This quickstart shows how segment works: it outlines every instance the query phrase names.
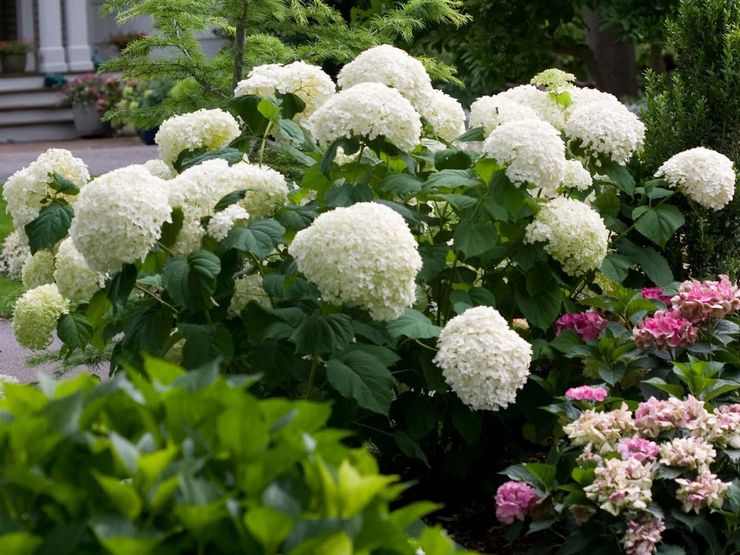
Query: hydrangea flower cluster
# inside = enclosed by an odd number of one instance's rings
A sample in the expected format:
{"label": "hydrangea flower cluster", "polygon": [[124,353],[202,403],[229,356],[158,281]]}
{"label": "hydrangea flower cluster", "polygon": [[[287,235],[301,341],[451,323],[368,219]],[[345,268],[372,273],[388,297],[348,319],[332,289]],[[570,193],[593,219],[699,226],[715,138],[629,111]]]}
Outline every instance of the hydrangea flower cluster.
{"label": "hydrangea flower cluster", "polygon": [[641,435],[651,438],[655,438],[663,432],[679,429],[693,430],[698,426],[701,420],[708,414],[701,401],[690,395],[685,401],[672,397],[665,400],[659,400],[653,397],[640,404],[635,412],[635,424]]}
{"label": "hydrangea flower cluster", "polygon": [[124,264],[142,260],[159,237],[162,224],[171,219],[166,182],[153,176],[141,166],[132,166],[118,169],[98,177],[92,182],[93,186],[82,188],[75,209],[76,215],[71,224],[70,233],[75,247],[84,258],[90,269],[102,273],[116,273]]}
{"label": "hydrangea flower cluster", "polygon": [[35,288],[41,285],[53,283],[54,281],[53,275],[54,271],[54,256],[52,252],[48,250],[40,250],[26,260],[22,268],[21,276],[23,285],[26,290]]}
{"label": "hydrangea flower cluster", "polygon": [[583,191],[588,190],[593,184],[593,178],[580,161],[576,160],[567,160],[565,172],[562,183],[562,187],[575,189]]}
{"label": "hydrangea flower cluster", "polygon": [[574,445],[591,446],[600,452],[614,451],[618,441],[624,436],[633,432],[635,428],[631,413],[625,403],[619,409],[608,411],[599,411],[592,409],[585,410],[578,419],[563,427],[563,431],[568,435]]}
{"label": "hydrangea flower cluster", "polygon": [[640,462],[649,461],[655,461],[662,450],[658,444],[650,440],[637,437],[633,438],[622,438],[617,444],[616,449],[620,456],[624,459],[632,458]]}
{"label": "hydrangea flower cluster", "polygon": [[534,111],[540,119],[550,124],[560,132],[565,128],[566,122],[565,117],[566,113],[563,107],[554,100],[550,93],[539,89],[532,85],[521,85],[507,90],[500,93],[496,96],[519,104],[528,107]]}
{"label": "hydrangea flower cluster", "polygon": [[640,322],[633,330],[633,336],[637,345],[643,349],[654,346],[660,349],[684,347],[697,341],[698,335],[698,330],[692,323],[679,312],[671,309],[658,311]]}
{"label": "hydrangea flower cluster", "polygon": [[502,123],[494,129],[483,144],[483,151],[498,163],[507,166],[505,174],[515,184],[520,186],[530,184],[541,190],[546,197],[553,197],[564,178],[566,169],[565,146],[558,131],[551,125],[541,120],[532,119]]}
{"label": "hydrangea flower cluster", "polygon": [[381,83],[361,82],[336,94],[320,107],[308,120],[306,125],[320,144],[327,145],[340,138],[365,137],[371,140],[381,136],[400,149],[406,151],[412,150],[420,141],[421,131],[421,118],[410,102],[397,91]]}
{"label": "hydrangea flower cluster", "polygon": [[652,300],[657,300],[661,302],[667,306],[671,306],[671,301],[672,295],[665,295],[663,289],[659,287],[653,287],[651,288],[645,288],[641,289],[641,294],[645,299]]}
{"label": "hydrangea flower cluster", "polygon": [[532,352],[531,345],[509,327],[505,319],[492,307],[480,306],[469,309],[448,321],[440,333],[438,341],[438,352],[433,361],[441,368],[446,381],[462,401],[474,410],[496,410],[504,408],[515,401],[517,391],[523,387],[528,378]]}
{"label": "hydrangea flower cluster", "polygon": [[289,248],[289,253],[295,258],[299,271],[317,285],[325,302],[334,303],[355,302],[369,311],[372,318],[379,321],[396,319],[415,301],[415,279],[422,265],[415,238],[401,216],[390,208],[379,203],[365,202],[323,213],[307,228],[298,232]]}
{"label": "hydrangea flower cluster", "polygon": [[698,470],[708,469],[715,459],[716,453],[712,445],[702,438],[696,437],[679,437],[661,445],[661,464],[676,467],[683,467]]}
{"label": "hydrangea flower cluster", "polygon": [[235,118],[229,113],[219,109],[202,109],[197,111],[171,117],[162,123],[155,137],[155,141],[159,148],[160,159],[170,166],[174,163],[182,152],[203,149],[210,151],[223,147],[239,136],[241,132],[239,125]]}
{"label": "hydrangea flower cluster", "polygon": [[597,312],[593,311],[588,311],[579,313],[566,313],[560,316],[556,322],[556,335],[560,335],[567,330],[573,330],[580,336],[583,341],[595,341],[603,330],[607,327],[608,321]]}
{"label": "hydrangea flower cluster", "polygon": [[579,276],[600,266],[607,253],[609,233],[600,215],[585,203],[565,197],[557,197],[546,203],[536,215],[534,221],[527,226],[525,237],[526,243],[545,242],[545,250],[562,265],[565,272],[572,276]]}
{"label": "hydrangea flower cluster", "polygon": [[503,123],[527,120],[535,120],[540,119],[536,112],[529,107],[498,95],[492,96],[483,96],[472,103],[470,107],[470,128],[483,127],[486,136]]}
{"label": "hydrangea flower cluster", "polygon": [[347,89],[361,83],[379,83],[395,89],[405,97],[415,106],[421,106],[432,89],[431,80],[422,63],[401,49],[386,44],[377,46],[366,50],[361,53],[351,62],[345,65],[338,74],[337,81],[341,89]]}
{"label": "hydrangea flower cluster", "polygon": [[724,482],[708,470],[702,470],[694,480],[679,478],[675,480],[679,487],[676,493],[677,498],[681,501],[684,512],[694,511],[695,513],[699,513],[701,509],[709,507],[717,509],[721,509],[724,502],[725,495],[730,486],[730,483]]}
{"label": "hydrangea flower cluster", "polygon": [[574,74],[555,68],[549,68],[537,74],[530,80],[530,84],[543,86],[549,90],[556,91],[567,89],[571,87],[576,78]]}
{"label": "hydrangea flower cluster", "polygon": [[498,488],[495,496],[496,516],[499,521],[504,524],[511,524],[516,520],[524,520],[529,511],[536,505],[539,499],[534,488],[528,484],[522,482],[512,481],[507,481]]}
{"label": "hydrangea flower cluster", "polygon": [[[90,178],[86,164],[81,160],[73,156],[69,151],[62,149],[48,149],[29,165],[13,174],[6,182],[2,189],[2,193],[7,205],[7,210],[13,220],[13,224],[21,239],[25,243],[27,239],[25,235],[24,226],[34,220],[38,215],[42,207],[42,201],[54,192],[49,186],[52,181],[52,174],[57,173],[70,181],[79,188],[83,188]],[[56,194],[71,204],[75,202],[75,196]]]}
{"label": "hydrangea flower cluster", "polygon": [[306,105],[305,110],[296,115],[296,120],[301,121],[306,119],[335,93],[336,87],[330,76],[319,67],[301,61],[297,61],[286,65],[276,64],[268,64],[254,67],[249,73],[246,79],[239,82],[234,91],[234,96],[257,95],[270,98],[280,94],[292,93],[299,97]]}
{"label": "hydrangea flower cluster", "polygon": [[735,191],[736,176],[733,166],[733,162],[727,157],[713,150],[702,147],[698,147],[678,153],[665,162],[656,172],[656,177],[664,178],[670,186],[677,189],[700,205],[713,210],[719,210],[725,207],[733,198]]}
{"label": "hydrangea flower cluster", "polygon": [[608,393],[606,389],[602,387],[597,387],[586,385],[581,386],[570,388],[565,392],[565,397],[569,400],[573,401],[574,400],[594,402],[603,402]]}
{"label": "hydrangea flower cluster", "polygon": [[61,242],[56,253],[53,278],[57,285],[61,294],[70,301],[75,303],[88,299],[105,284],[105,275],[90,269],[84,258],[75,247],[72,239],[68,237]]}
{"label": "hydrangea flower cluster", "polygon": [[68,302],[60,293],[56,284],[46,284],[26,291],[17,302],[15,306],[12,325],[16,340],[21,346],[31,349],[37,350],[44,349],[52,342],[52,333],[56,328],[58,318],[68,312]]}
{"label": "hydrangea flower cluster", "polygon": [[645,464],[633,458],[621,459],[617,458],[605,459],[602,464],[595,468],[595,478],[593,483],[583,488],[587,497],[597,503],[599,507],[613,515],[617,516],[623,512],[632,512],[645,511],[652,500],[653,468],[652,462]]}
{"label": "hydrangea flower cluster", "polygon": [[456,138],[465,132],[465,114],[461,104],[454,98],[439,90],[432,90],[426,97],[424,102],[418,106],[418,111],[432,126],[436,135],[444,141],[451,142]]}
{"label": "hydrangea flower cluster", "polygon": [[671,306],[686,318],[694,322],[705,320],[709,318],[723,318],[732,313],[740,310],[740,289],[737,284],[730,281],[727,275],[720,275],[718,281],[705,281],[689,280],[684,282],[680,285],[678,294],[671,299]]}
{"label": "hydrangea flower cluster", "polygon": [[238,222],[247,220],[250,214],[241,206],[237,204],[232,204],[220,212],[216,213],[208,222],[207,231],[208,235],[219,241],[223,240]]}
{"label": "hydrangea flower cluster", "polygon": [[629,521],[627,524],[627,529],[623,538],[622,542],[626,555],[652,555],[657,544],[659,544],[662,538],[662,533],[665,529],[665,524],[662,519],[649,514],[643,516],[639,519]]}
{"label": "hydrangea flower cluster", "polygon": [[21,274],[23,266],[27,258],[31,256],[30,248],[25,243],[25,236],[21,237],[21,234],[17,231],[12,231],[4,240],[0,249],[0,274],[3,274],[9,278],[16,280],[21,279]]}

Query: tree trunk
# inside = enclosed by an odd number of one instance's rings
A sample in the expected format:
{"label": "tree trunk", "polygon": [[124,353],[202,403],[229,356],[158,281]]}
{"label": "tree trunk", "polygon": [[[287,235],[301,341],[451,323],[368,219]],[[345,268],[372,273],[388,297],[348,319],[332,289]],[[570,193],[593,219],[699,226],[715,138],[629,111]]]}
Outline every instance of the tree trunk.
{"label": "tree trunk", "polygon": [[234,90],[243,77],[244,56],[245,50],[246,32],[248,8],[249,0],[243,0],[243,8],[241,16],[237,22],[235,28],[234,57],[234,62],[232,80],[232,90]]}
{"label": "tree trunk", "polygon": [[599,88],[618,97],[634,97],[638,96],[637,65],[634,42],[619,42],[611,31],[607,29],[600,29],[598,14],[587,7],[583,7],[583,19],[588,29],[587,44],[594,54],[599,70],[598,74],[593,76]]}

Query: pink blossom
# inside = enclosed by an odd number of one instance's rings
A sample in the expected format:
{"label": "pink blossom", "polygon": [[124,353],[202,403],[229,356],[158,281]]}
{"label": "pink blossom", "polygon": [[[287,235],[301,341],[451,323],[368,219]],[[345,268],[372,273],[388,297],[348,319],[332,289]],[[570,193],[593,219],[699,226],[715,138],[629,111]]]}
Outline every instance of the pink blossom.
{"label": "pink blossom", "polygon": [[566,313],[559,317],[556,323],[556,334],[559,335],[569,329],[576,331],[583,341],[594,341],[608,324],[607,320],[594,311],[588,311],[580,313]]}
{"label": "pink blossom", "polygon": [[684,512],[688,512],[693,511],[697,513],[704,507],[711,507],[717,509],[721,509],[724,502],[725,493],[729,489],[730,483],[721,481],[716,475],[705,469],[699,472],[695,481],[679,478],[674,481],[680,486],[676,492],[676,497],[682,504],[682,508]]}
{"label": "pink blossom", "polygon": [[504,524],[511,524],[516,519],[523,520],[530,509],[537,503],[538,499],[535,489],[528,484],[522,482],[512,481],[507,481],[499,487],[495,496],[496,510],[496,515],[499,521]]}
{"label": "pink blossom", "polygon": [[596,401],[601,402],[607,397],[607,390],[601,387],[597,387],[586,385],[577,387],[570,388],[565,392],[565,396],[570,400]]}
{"label": "pink blossom", "polygon": [[625,438],[620,440],[617,446],[617,450],[623,459],[633,458],[640,462],[655,460],[660,451],[660,447],[655,442],[641,438]]}
{"label": "pink blossom", "polygon": [[667,306],[670,306],[671,300],[672,297],[664,294],[663,289],[659,287],[652,288],[643,288],[641,291],[643,298],[650,300],[658,300],[663,303]]}
{"label": "pink blossom", "polygon": [[665,310],[656,312],[653,316],[646,318],[633,329],[633,336],[638,346],[643,349],[653,345],[659,348],[672,347],[678,347],[693,343],[697,340],[697,329],[693,326],[691,321],[687,319],[675,310]]}
{"label": "pink blossom", "polygon": [[661,432],[680,428],[692,430],[698,426],[708,414],[702,402],[691,395],[685,400],[670,398],[666,400],[658,400],[654,396],[639,405],[634,414],[635,425],[642,434],[648,437],[657,437]]}
{"label": "pink blossom", "polygon": [[673,306],[688,319],[699,321],[709,318],[722,318],[733,312],[740,310],[740,290],[736,283],[730,282],[727,275],[719,275],[719,281],[705,281],[691,280],[683,282],[679,288],[679,293],[671,299]]}
{"label": "pink blossom", "polygon": [[652,555],[654,548],[662,539],[662,533],[665,529],[665,525],[662,519],[650,515],[646,515],[639,520],[632,520],[627,523],[627,529],[622,542],[627,555]]}

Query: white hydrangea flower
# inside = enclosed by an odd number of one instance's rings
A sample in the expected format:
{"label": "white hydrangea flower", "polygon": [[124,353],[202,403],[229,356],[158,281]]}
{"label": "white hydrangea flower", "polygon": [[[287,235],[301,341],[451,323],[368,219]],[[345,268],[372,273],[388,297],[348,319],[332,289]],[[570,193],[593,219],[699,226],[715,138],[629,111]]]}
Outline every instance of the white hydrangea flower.
{"label": "white hydrangea flower", "polygon": [[178,234],[175,242],[170,249],[176,256],[185,256],[201,247],[202,240],[206,235],[206,231],[200,222],[200,219],[189,216],[184,216],[183,224]]}
{"label": "white hydrangea flower", "polygon": [[576,160],[567,160],[566,163],[565,176],[564,174],[562,185],[567,188],[571,188],[579,190],[587,190],[593,185],[593,178],[580,161]]}
{"label": "white hydrangea flower", "polygon": [[415,106],[419,107],[424,103],[426,95],[432,90],[431,80],[422,63],[404,51],[388,44],[370,48],[361,53],[351,62],[345,65],[339,73],[337,80],[341,89],[348,89],[360,83],[372,82],[384,84],[397,90]]}
{"label": "white hydrangea flower", "polygon": [[54,274],[54,256],[52,252],[48,250],[39,250],[33,255],[26,259],[21,272],[22,282],[26,290],[32,289],[41,285],[54,283],[53,272]]}
{"label": "white hydrangea flower", "polygon": [[669,184],[702,206],[714,210],[719,210],[725,207],[733,198],[735,190],[736,176],[732,161],[721,153],[702,147],[698,147],[684,151],[673,156],[660,167],[655,175],[664,178]]}
{"label": "white hydrangea flower", "polygon": [[419,112],[432,126],[436,135],[445,141],[450,142],[465,132],[465,114],[461,104],[454,98],[439,90],[432,90],[427,96],[424,103],[419,106]]}
{"label": "white hydrangea flower", "polygon": [[561,264],[566,273],[573,276],[579,276],[600,266],[607,253],[609,233],[600,214],[583,202],[563,197],[558,197],[546,203],[535,217],[534,221],[527,226],[525,236],[525,243],[544,242],[546,251]]}
{"label": "white hydrangea flower", "polygon": [[506,175],[515,185],[531,184],[542,191],[546,197],[554,196],[563,179],[566,169],[565,146],[557,130],[545,121],[539,120],[524,120],[504,123],[495,128],[483,144],[483,151],[500,164],[507,164]]}
{"label": "white hydrangea flower", "polygon": [[207,231],[208,235],[219,241],[223,240],[238,221],[249,219],[249,213],[241,206],[237,204],[232,204],[220,212],[216,213],[210,220],[208,224]]}
{"label": "white hydrangea flower", "polygon": [[473,102],[470,108],[470,128],[483,127],[486,136],[490,135],[493,130],[503,123],[527,120],[536,120],[541,119],[536,112],[529,107],[496,94],[495,96],[484,96],[479,98]]}
{"label": "white hydrangea flower", "polygon": [[596,103],[611,103],[621,105],[617,97],[609,93],[603,92],[595,88],[571,86],[565,88],[565,92],[568,92],[571,102],[566,111],[566,120],[573,110],[587,104]]}
{"label": "white hydrangea flower", "polygon": [[627,109],[623,104],[610,101],[579,103],[570,111],[565,132],[569,140],[578,140],[583,148],[591,154],[596,156],[601,155],[619,164],[626,164],[636,151],[640,150],[644,143],[645,127],[638,117]]}
{"label": "white hydrangea flower", "polygon": [[558,92],[570,87],[573,82],[576,78],[574,74],[555,68],[550,68],[537,74],[530,80],[530,84],[543,86],[550,90]]}
{"label": "white hydrangea flower", "polygon": [[[51,181],[51,174],[58,173],[75,184],[78,188],[82,188],[89,180],[89,174],[86,164],[81,160],[73,156],[69,151],[62,149],[48,149],[27,167],[14,173],[7,181],[3,187],[3,196],[7,203],[7,211],[12,217],[14,226],[23,241],[27,240],[23,227],[37,217],[42,207],[42,200],[54,191],[48,185]],[[58,195],[72,205],[77,197],[69,195]]]}
{"label": "white hydrangea flower", "polygon": [[55,268],[53,276],[61,294],[70,301],[76,303],[90,298],[98,290],[104,286],[105,280],[104,275],[89,268],[82,255],[77,251],[71,238],[67,238],[60,243],[55,259]]}
{"label": "white hydrangea flower", "polygon": [[633,458],[623,460],[616,458],[604,460],[602,466],[598,466],[595,470],[595,477],[594,482],[582,489],[588,498],[599,504],[600,508],[615,516],[624,511],[645,511],[652,500],[652,495],[653,463],[644,464]]}
{"label": "white hydrangea flower", "polygon": [[618,442],[622,437],[629,436],[635,429],[632,414],[624,403],[620,408],[610,411],[597,411],[593,409],[587,409],[574,421],[563,427],[563,431],[568,435],[574,445],[585,446],[592,446],[600,452],[616,451]]}
{"label": "white hydrangea flower", "polygon": [[118,169],[98,177],[80,193],[70,231],[76,249],[80,252],[91,269],[103,273],[116,273],[124,264],[142,260],[159,237],[162,224],[171,221],[171,211],[168,201],[168,190],[166,182],[152,175],[142,167],[131,166]]}
{"label": "white hydrangea flower", "polygon": [[234,281],[234,292],[227,313],[228,317],[238,317],[249,302],[253,300],[268,308],[272,308],[271,299],[264,289],[262,282],[262,277],[258,274],[240,276]]}
{"label": "white hydrangea flower", "polygon": [[267,217],[274,214],[277,209],[285,204],[287,200],[288,190],[286,179],[281,173],[265,165],[238,163],[229,168],[229,177],[235,190],[247,189],[244,197],[239,203],[249,214],[254,219]]}
{"label": "white hydrangea flower", "polygon": [[153,159],[146,161],[143,165],[154,176],[164,180],[170,180],[177,176],[177,172],[160,159]]}
{"label": "white hydrangea flower", "polygon": [[56,327],[58,318],[68,312],[68,303],[59,292],[57,284],[46,284],[27,291],[20,297],[15,306],[12,325],[16,340],[21,346],[31,349],[39,350],[48,346],[52,340],[52,334]]}
{"label": "white hydrangea flower", "polygon": [[701,438],[693,437],[682,438],[680,437],[661,444],[661,464],[669,466],[682,467],[693,469],[708,469],[710,465],[714,462],[716,456],[716,452],[710,443]]}
{"label": "white hydrangea flower", "polygon": [[366,137],[372,140],[382,135],[391,143],[400,149],[406,151],[413,149],[419,142],[421,133],[421,123],[419,115],[410,103],[397,91],[379,83],[360,83],[333,96],[308,119],[307,126],[319,143],[327,145],[342,137]]}
{"label": "white hydrangea flower", "polygon": [[539,118],[549,123],[558,130],[563,130],[565,127],[565,111],[564,107],[557,103],[548,92],[540,90],[532,85],[521,85],[507,90],[498,94],[493,98],[501,98],[512,101],[530,108],[536,113]]}
{"label": "white hydrangea flower", "polygon": [[226,145],[239,136],[241,132],[239,125],[235,118],[226,111],[218,109],[201,109],[195,112],[173,116],[163,122],[155,137],[155,141],[159,148],[160,158],[167,164],[171,166],[182,152],[200,149],[215,150]]}
{"label": "white hydrangea flower", "polygon": [[0,399],[5,398],[5,394],[4,387],[7,384],[17,384],[21,382],[14,376],[9,375],[5,374],[0,374]]}
{"label": "white hydrangea flower", "polygon": [[355,302],[369,311],[372,318],[379,321],[396,319],[415,301],[415,279],[422,266],[415,239],[402,217],[390,208],[379,203],[365,202],[323,213],[307,228],[298,232],[289,248],[289,253],[295,258],[299,271],[318,286],[324,301],[331,303]]}
{"label": "white hydrangea flower", "polygon": [[251,70],[246,79],[239,82],[234,92],[234,96],[241,96],[250,94],[267,97],[275,97],[276,93],[286,94],[291,93],[299,97],[306,105],[305,110],[295,116],[296,121],[302,121],[309,117],[312,113],[335,93],[336,87],[330,76],[325,73],[320,67],[299,61],[283,66],[279,64],[269,64],[255,67]]}
{"label": "white hydrangea flower", "polygon": [[11,279],[17,280],[21,278],[21,274],[22,268],[27,258],[31,256],[30,248],[25,243],[18,231],[12,231],[4,240],[0,249],[0,273]]}
{"label": "white hydrangea flower", "polygon": [[438,341],[438,352],[433,361],[441,368],[446,381],[464,404],[475,410],[499,410],[515,402],[517,391],[523,387],[528,378],[532,352],[531,345],[509,327],[505,319],[492,307],[480,306],[469,309],[448,321],[440,333]]}

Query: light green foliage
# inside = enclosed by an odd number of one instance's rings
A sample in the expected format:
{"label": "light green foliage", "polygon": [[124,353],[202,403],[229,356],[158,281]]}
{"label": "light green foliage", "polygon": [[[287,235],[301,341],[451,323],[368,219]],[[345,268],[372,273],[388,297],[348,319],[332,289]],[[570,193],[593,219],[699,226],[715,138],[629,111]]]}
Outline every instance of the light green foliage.
{"label": "light green foliage", "polygon": [[26,385],[6,385],[6,398],[0,401],[0,440],[5,447],[0,455],[0,474],[3,478],[0,541],[4,553],[33,553],[42,552],[131,554],[160,553],[187,553],[314,554],[364,552],[413,555],[417,549],[448,543],[440,555],[460,553],[439,529],[426,528],[418,519],[437,507],[424,502],[392,510],[389,505],[403,489],[393,476],[378,475],[377,465],[367,450],[346,448],[340,441],[344,433],[325,428],[330,412],[329,405],[275,398],[261,401],[248,391],[256,378],[247,376],[221,377],[213,364],[188,373],[162,360],[146,359],[143,374],[132,372],[103,383],[87,374],[60,383],[44,378],[39,388]]}
{"label": "light green foliage", "polygon": [[[740,163],[740,19],[740,6],[735,0],[715,0],[703,1],[690,0],[682,2],[677,18],[669,24],[669,43],[679,66],[670,78],[650,75],[647,91],[648,104],[643,117],[647,127],[646,139],[645,170],[651,173],[674,154],[693,147],[704,146],[723,153],[736,163]],[[675,255],[671,263],[677,275],[684,275],[686,262],[693,277],[703,277],[721,273],[729,273],[736,276],[740,270],[740,199],[737,193],[733,202],[724,210],[716,213],[687,203],[682,207],[688,217],[685,232],[673,242],[669,248]]]}
{"label": "light green foliage", "polygon": [[[170,115],[203,107],[221,106],[232,95],[236,53],[235,40],[241,25],[247,31],[243,55],[244,68],[266,63],[285,63],[298,60],[325,66],[331,69],[349,61],[363,50],[382,43],[409,42],[415,34],[431,25],[444,23],[458,27],[469,19],[460,12],[461,2],[457,0],[412,0],[392,7],[360,23],[347,23],[336,9],[322,1],[252,0],[109,0],[104,7],[105,12],[114,13],[122,23],[139,16],[150,16],[155,28],[152,34],[130,44],[119,58],[112,60],[103,66],[103,71],[122,71],[125,78],[168,78],[182,81],[161,106],[144,109],[137,112],[125,111],[120,114],[121,119],[134,122],[139,128],[151,128]],[[202,52],[196,34],[213,29],[226,39],[226,45],[215,57],[209,58]],[[427,68],[434,79],[459,83],[452,68],[431,59],[426,59]],[[156,49],[158,56],[150,56]]]}

